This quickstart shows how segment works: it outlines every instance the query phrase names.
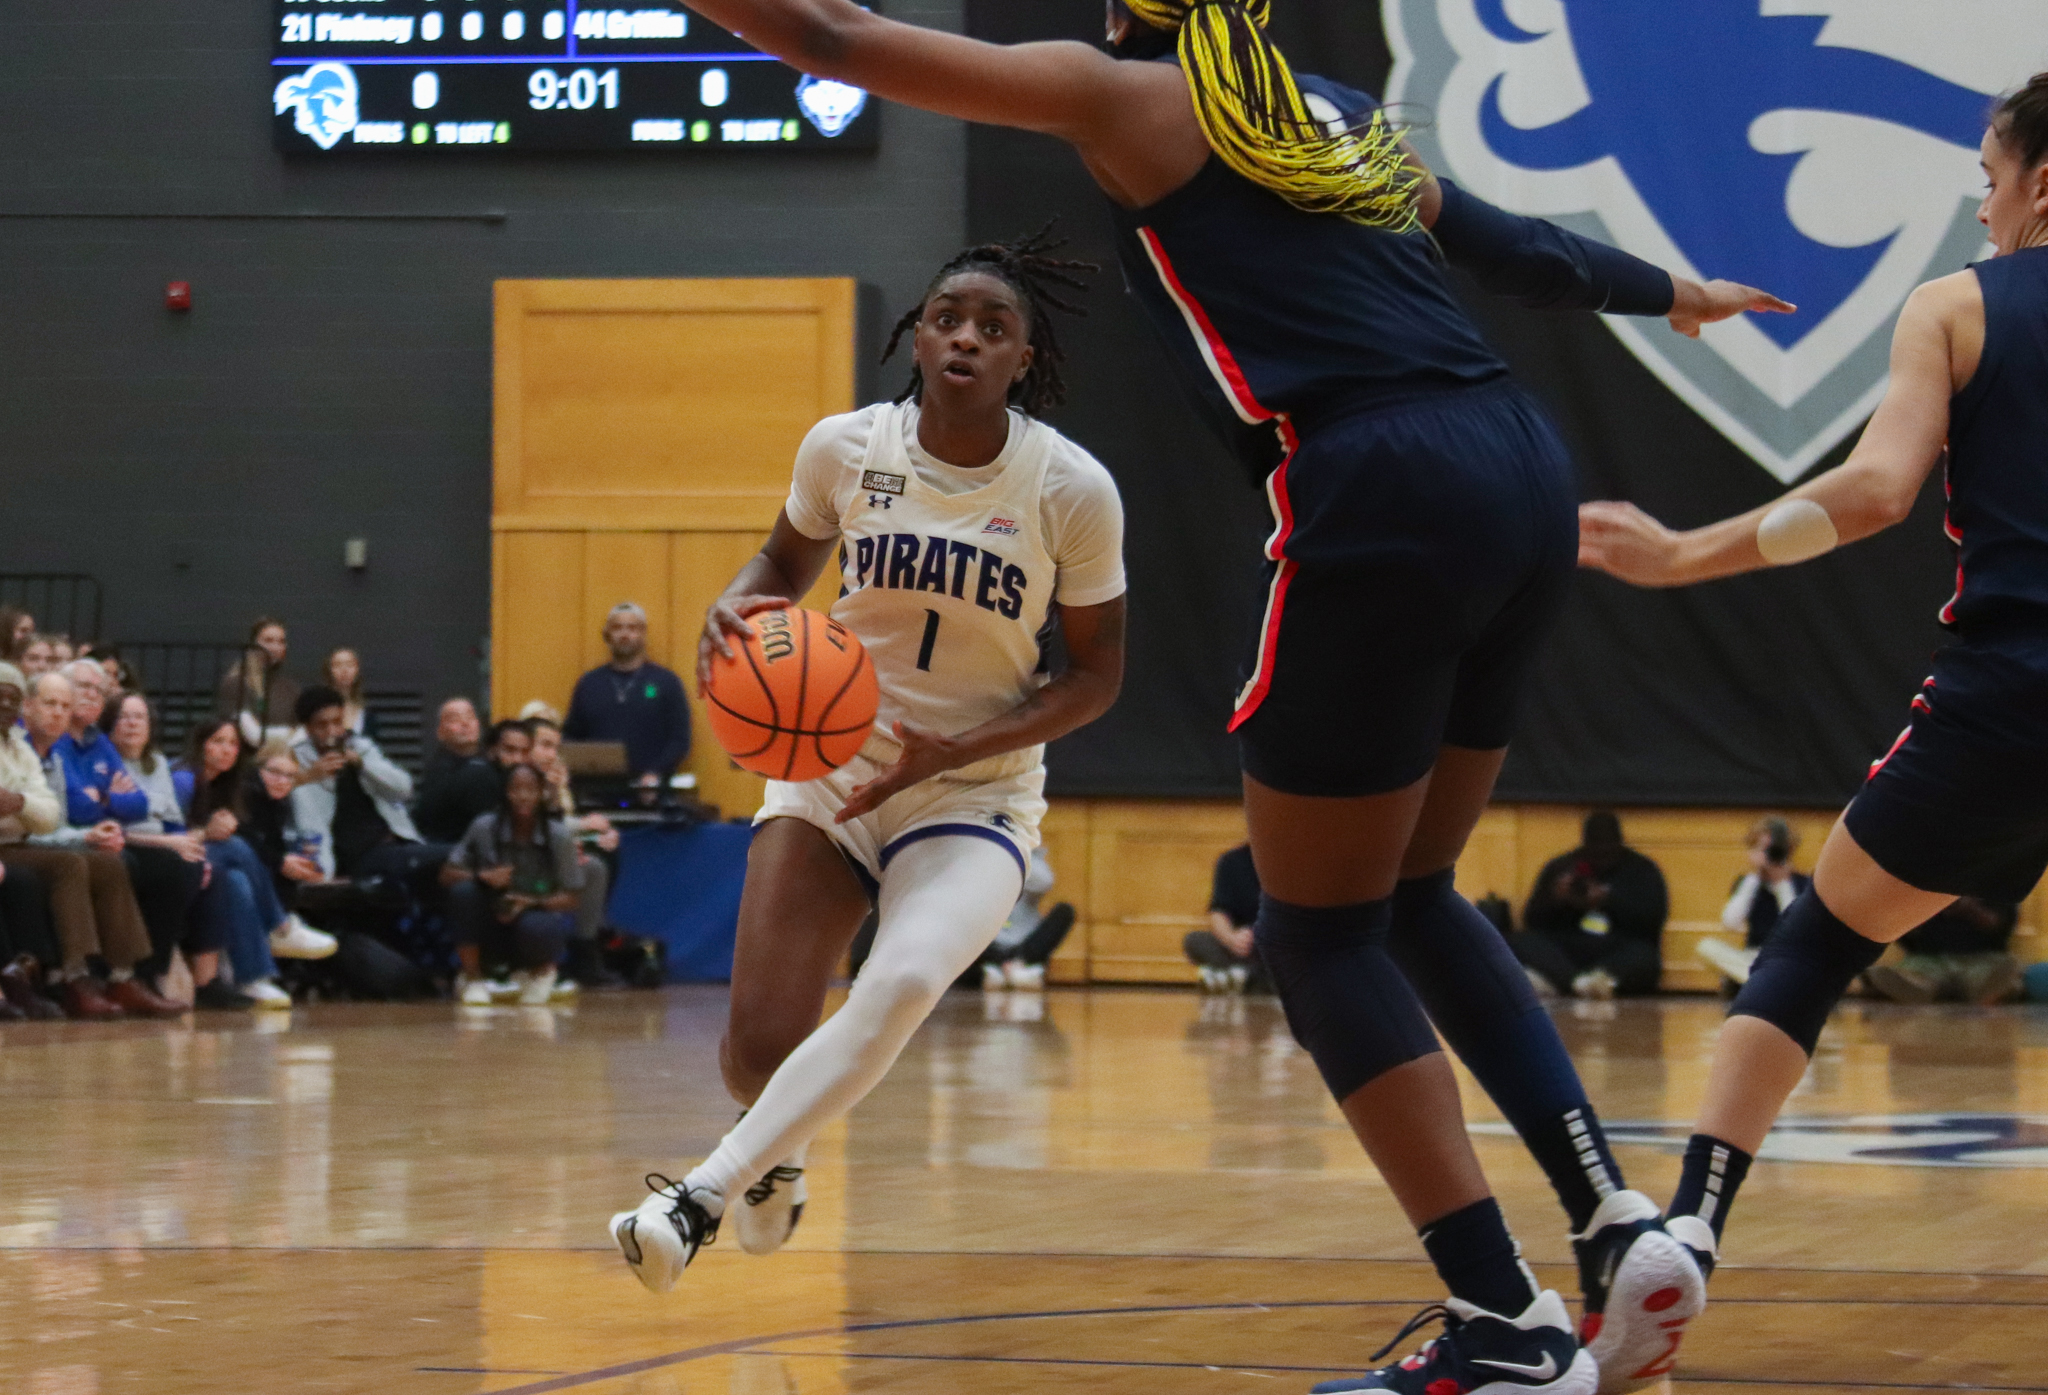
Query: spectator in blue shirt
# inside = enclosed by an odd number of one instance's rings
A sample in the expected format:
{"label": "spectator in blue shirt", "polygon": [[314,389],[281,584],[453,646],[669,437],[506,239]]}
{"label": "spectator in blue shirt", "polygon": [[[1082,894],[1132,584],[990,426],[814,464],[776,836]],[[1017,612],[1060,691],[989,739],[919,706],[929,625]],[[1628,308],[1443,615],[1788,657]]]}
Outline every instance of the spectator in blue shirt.
{"label": "spectator in blue shirt", "polygon": [[[106,708],[107,675],[96,661],[78,659],[65,670],[75,687],[70,730],[58,743],[56,754],[64,764],[68,804],[74,825],[91,827],[111,818],[123,827],[122,853],[154,950],[149,959],[136,966],[137,975],[155,986],[169,967],[172,948],[187,943],[190,955],[216,950],[210,934],[188,941],[188,917],[208,878],[204,850],[190,840],[166,834],[161,816],[167,813],[182,826],[174,794],[163,807],[152,809],[150,795],[134,777],[115,744],[98,724]],[[168,794],[168,766],[162,765],[166,788]]]}
{"label": "spectator in blue shirt", "polygon": [[662,786],[689,752],[691,735],[690,715],[683,685],[675,673],[647,659],[646,652],[648,622],[644,609],[628,600],[611,608],[603,632],[612,661],[583,675],[576,684],[561,733],[573,741],[617,741],[625,743],[629,773],[638,785],[651,788]]}
{"label": "spectator in blue shirt", "polygon": [[149,814],[147,796],[125,770],[121,756],[99,723],[105,709],[107,677],[100,665],[88,660],[77,660],[63,670],[73,689],[69,729],[56,743],[53,754],[64,763],[67,800],[67,822],[78,827],[89,827],[109,819],[124,825],[145,821]]}
{"label": "spectator in blue shirt", "polygon": [[[129,1015],[153,1016],[176,1015],[183,1007],[160,996],[134,972],[151,954],[151,941],[123,855],[127,835],[121,822],[107,817],[85,826],[55,820],[5,849],[9,863],[24,857],[50,888],[52,918],[55,922],[64,963],[49,972],[52,993],[70,1016],[96,1019]],[[69,735],[76,692],[62,672],[48,672],[30,680],[23,712],[31,754],[42,770],[44,788],[58,811],[69,811],[68,764],[57,748]],[[92,976],[91,957],[101,958],[110,970],[104,991]]]}

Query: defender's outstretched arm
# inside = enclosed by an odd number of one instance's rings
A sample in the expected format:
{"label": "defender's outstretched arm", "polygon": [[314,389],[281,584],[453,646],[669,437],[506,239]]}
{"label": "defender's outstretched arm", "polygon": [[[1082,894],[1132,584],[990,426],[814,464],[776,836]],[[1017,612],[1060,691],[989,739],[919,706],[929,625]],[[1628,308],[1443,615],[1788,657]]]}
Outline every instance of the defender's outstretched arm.
{"label": "defender's outstretched arm", "polygon": [[845,0],[687,0],[689,6],[757,47],[810,74],[851,83],[888,100],[968,120],[1038,131],[1085,145],[1114,121],[1119,100],[1133,83],[1126,66],[1081,42],[1042,42],[1005,46],[886,19]]}
{"label": "defender's outstretched arm", "polygon": [[[1599,501],[1581,506],[1579,563],[1642,587],[1671,587],[1733,575],[1776,564],[1759,545],[1759,529],[1764,528],[1764,546],[1778,552],[1765,521],[1776,513],[1773,528],[1804,515],[1820,533],[1819,546],[1793,549],[1810,557],[1836,544],[1858,541],[1904,520],[1946,445],[1949,398],[1973,373],[1982,336],[1982,297],[1973,273],[1965,272],[1923,285],[1907,300],[1894,331],[1888,391],[1848,460],[1778,500],[1739,516],[1689,531],[1672,531],[1629,502]],[[1824,526],[1811,511],[1824,512]]]}

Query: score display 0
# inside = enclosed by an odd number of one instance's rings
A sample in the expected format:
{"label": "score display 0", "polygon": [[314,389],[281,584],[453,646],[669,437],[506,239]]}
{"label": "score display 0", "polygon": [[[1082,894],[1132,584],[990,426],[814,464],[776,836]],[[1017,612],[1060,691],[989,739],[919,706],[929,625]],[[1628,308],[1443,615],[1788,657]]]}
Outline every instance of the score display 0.
{"label": "score display 0", "polygon": [[479,150],[558,150],[875,149],[878,135],[877,106],[857,87],[803,75],[683,8],[599,9],[557,0],[274,0],[273,133],[279,150],[314,155]]}

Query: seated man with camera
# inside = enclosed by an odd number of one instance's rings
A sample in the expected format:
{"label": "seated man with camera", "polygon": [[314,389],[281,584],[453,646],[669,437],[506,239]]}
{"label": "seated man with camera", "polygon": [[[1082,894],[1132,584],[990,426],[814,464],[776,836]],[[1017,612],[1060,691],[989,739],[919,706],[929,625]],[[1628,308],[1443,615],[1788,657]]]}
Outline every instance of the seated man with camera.
{"label": "seated man with camera", "polygon": [[315,686],[302,691],[294,711],[301,725],[291,741],[291,752],[300,767],[299,782],[291,797],[293,825],[312,845],[306,850],[326,875],[361,883],[386,878],[421,896],[432,895],[449,846],[423,842],[405,806],[412,793],[412,777],[383,754],[374,740],[349,730],[343,696],[331,687]]}

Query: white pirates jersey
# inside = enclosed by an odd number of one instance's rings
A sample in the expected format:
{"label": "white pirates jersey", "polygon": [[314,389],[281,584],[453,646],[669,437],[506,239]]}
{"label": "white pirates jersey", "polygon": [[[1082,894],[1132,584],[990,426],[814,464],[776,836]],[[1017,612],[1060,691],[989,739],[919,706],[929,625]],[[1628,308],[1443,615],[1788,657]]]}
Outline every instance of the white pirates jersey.
{"label": "white pirates jersey", "polygon": [[[806,444],[788,510],[793,525],[811,537],[839,535],[842,592],[831,613],[861,639],[874,662],[881,694],[876,726],[885,735],[898,719],[952,736],[1012,710],[1049,679],[1042,669],[1042,646],[1056,602],[1096,605],[1122,593],[1120,509],[1106,471],[1047,425],[1013,413],[1010,441],[986,473],[939,465],[964,492],[948,492],[923,477],[911,454],[916,408],[882,404],[820,424]],[[1062,470],[1086,493],[1078,509],[1099,525],[1106,491],[1109,528],[1088,528],[1093,577],[1065,576],[1048,537],[1044,493],[1056,453]],[[1042,746],[991,757],[950,775],[981,781],[1038,767]],[[845,441],[820,460],[813,442]],[[1106,530],[1112,581],[1098,556]]]}

